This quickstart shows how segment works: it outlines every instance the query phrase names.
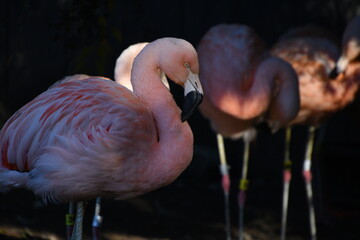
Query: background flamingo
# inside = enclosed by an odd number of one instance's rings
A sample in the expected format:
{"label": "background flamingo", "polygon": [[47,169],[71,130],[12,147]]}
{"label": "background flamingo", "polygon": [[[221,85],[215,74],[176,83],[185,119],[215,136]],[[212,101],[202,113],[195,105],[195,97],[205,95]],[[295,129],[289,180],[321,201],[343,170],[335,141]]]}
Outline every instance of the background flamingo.
{"label": "background flamingo", "polygon": [[[311,181],[312,177],[311,172],[311,162],[313,149],[315,128],[319,126],[329,115],[341,109],[351,102],[352,102],[358,89],[360,70],[359,65],[350,66],[347,72],[342,75],[335,76],[335,79],[331,79],[332,73],[339,55],[337,46],[328,36],[325,32],[311,27],[305,27],[292,30],[284,35],[275,45],[271,51],[274,55],[282,58],[292,64],[299,77],[299,84],[301,100],[301,105],[300,110],[296,118],[289,123],[289,127],[295,124],[306,124],[310,126],[303,169],[303,173],[306,185],[306,189],[309,207],[310,227],[312,239],[316,239],[316,229],[315,212],[313,208]],[[352,22],[344,34],[346,41],[342,44],[347,46],[349,39],[360,39],[355,36],[359,34],[360,29],[351,25],[357,22]],[[282,228],[282,239],[285,239],[285,228]],[[354,56],[354,48],[349,55]],[[288,185],[290,181],[290,176],[286,179]],[[344,62],[342,57],[338,62]],[[343,46],[343,50],[348,49]]]}
{"label": "background flamingo", "polygon": [[[221,24],[213,27],[204,35],[197,48],[198,52],[205,95],[204,102],[200,107],[202,114],[209,119],[212,127],[218,134],[218,143],[221,156],[225,156],[223,148],[222,136],[234,138],[243,137],[245,143],[243,173],[240,183],[239,205],[240,211],[240,221],[239,238],[243,239],[243,209],[245,198],[245,191],[247,187],[247,179],[246,175],[250,141],[254,136],[254,126],[263,121],[268,122],[274,132],[284,126],[296,116],[299,104],[298,84],[296,74],[290,65],[277,57],[272,57],[266,52],[264,43],[252,29],[244,25],[231,25]],[[223,185],[226,201],[228,197],[229,183],[226,162],[222,160]],[[229,222],[227,222],[227,239],[230,239]]]}
{"label": "background flamingo", "polygon": [[[0,150],[1,154],[0,177],[0,190],[5,191],[15,188],[28,188],[45,201],[58,202],[77,201],[102,196],[124,199],[136,196],[168,184],[178,177],[191,161],[193,138],[189,125],[180,120],[180,111],[158,76],[156,69],[160,68],[175,82],[185,86],[185,101],[189,95],[199,105],[201,98],[196,94],[201,94],[201,85],[197,76],[199,66],[196,51],[188,42],[180,39],[164,38],[149,44],[135,60],[132,71],[132,83],[136,94],[113,82],[99,77],[91,77],[81,81],[65,82],[51,88],[20,109],[5,124],[0,133]],[[191,113],[188,109],[184,109],[181,120],[186,121]],[[158,94],[153,95],[155,88]],[[195,109],[189,104],[191,111]],[[192,94],[192,88],[196,93]]]}
{"label": "background flamingo", "polygon": [[[143,42],[141,43],[137,43],[132,45],[125,49],[117,59],[116,61],[114,73],[114,78],[116,82],[126,87],[133,92],[133,88],[130,80],[131,78],[131,71],[133,63],[135,58],[139,53],[148,43],[149,42]],[[170,88],[164,72],[159,69],[158,72],[160,76],[162,81],[168,89],[169,88]]]}
{"label": "background flamingo", "polygon": [[[328,102],[324,97],[332,98],[331,93],[332,88],[329,76],[338,55],[338,51],[335,44],[326,36],[327,34],[323,30],[309,26],[291,30],[283,35],[279,42],[273,48],[272,53],[277,56],[282,58],[290,63],[298,73],[301,102],[301,106],[298,115],[290,124],[304,123],[306,121],[312,124],[317,124],[327,113],[321,108],[321,104],[325,108],[330,106],[331,109],[334,105]],[[291,149],[287,148],[286,156],[287,166],[284,170],[284,184],[283,209],[281,238],[285,240],[286,228],[286,220],[287,204],[289,189],[289,185],[291,178],[291,162],[289,157]],[[316,234],[315,223],[315,217],[312,205],[312,196],[310,166],[308,160],[304,166],[304,175],[306,182],[311,223],[311,234],[314,238]],[[287,132],[286,145],[289,146],[290,142],[290,128]],[[308,143],[313,143],[313,136],[310,134]],[[328,88],[327,94],[323,91]],[[310,133],[313,133],[314,129],[311,129]],[[307,156],[312,153],[306,153]],[[309,146],[306,151],[310,150]]]}

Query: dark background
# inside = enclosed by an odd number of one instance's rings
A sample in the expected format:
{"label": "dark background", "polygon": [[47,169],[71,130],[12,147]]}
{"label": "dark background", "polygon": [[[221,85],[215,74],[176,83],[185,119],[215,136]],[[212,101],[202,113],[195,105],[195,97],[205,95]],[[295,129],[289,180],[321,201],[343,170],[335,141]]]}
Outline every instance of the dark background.
{"label": "dark background", "polygon": [[[294,27],[310,23],[319,25],[329,30],[339,42],[344,28],[350,18],[360,13],[360,0],[321,0],[286,1],[244,0],[240,1],[185,0],[181,1],[101,0],[97,1],[75,0],[42,1],[18,0],[5,0],[0,2],[0,125],[19,108],[45,90],[53,83],[67,75],[82,73],[112,78],[116,59],[123,49],[134,43],[153,40],[167,36],[183,38],[196,46],[204,33],[212,26],[218,23],[240,23],[249,25],[266,41],[269,47],[286,31]],[[225,239],[223,228],[223,199],[218,168],[219,162],[215,135],[200,114],[196,113],[189,122],[195,135],[194,160],[180,178],[167,187],[132,200],[120,201],[105,200],[103,207],[104,224],[102,232],[105,239]],[[360,142],[357,137],[359,133],[359,105],[356,101],[327,120],[318,132],[314,166],[316,210],[320,240],[337,239],[360,239],[360,202],[359,179]],[[266,128],[262,128],[255,143],[252,144],[251,160],[249,170],[250,186],[245,214],[246,231],[252,239],[279,239],[282,178],[283,141],[284,131],[271,135]],[[46,239],[65,236],[63,215],[67,206],[61,205],[45,206],[30,193],[20,190],[0,195],[0,239]],[[294,162],[293,178],[290,195],[288,234],[290,240],[309,238],[308,218],[301,169],[306,133],[306,127],[294,127],[291,156]],[[233,181],[231,196],[233,235],[237,235],[237,225],[236,190],[239,176],[243,145],[241,141],[226,140],[226,148]],[[89,236],[93,202],[89,201],[85,231]]]}

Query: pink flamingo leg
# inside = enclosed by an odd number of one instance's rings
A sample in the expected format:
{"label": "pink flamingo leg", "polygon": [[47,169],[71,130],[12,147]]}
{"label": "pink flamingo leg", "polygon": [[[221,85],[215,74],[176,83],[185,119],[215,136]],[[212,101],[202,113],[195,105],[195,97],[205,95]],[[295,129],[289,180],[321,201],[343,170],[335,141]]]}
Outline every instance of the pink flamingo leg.
{"label": "pink flamingo leg", "polygon": [[84,207],[84,202],[82,201],[80,201],[78,202],[77,203],[76,219],[75,222],[74,231],[73,231],[71,240],[82,240],[83,230],[83,225]]}
{"label": "pink flamingo leg", "polygon": [[68,215],[67,213],[65,217],[66,219],[66,226],[67,236],[67,240],[71,240],[72,232],[73,234],[74,222],[74,204],[75,203],[71,202],[69,204],[69,210]]}
{"label": "pink flamingo leg", "polygon": [[312,182],[311,165],[312,155],[313,151],[314,139],[315,131],[315,127],[310,127],[309,130],[309,135],[306,148],[306,157],[303,166],[303,176],[305,181],[306,191],[309,209],[310,226],[311,240],[316,240],[316,223],[314,207],[313,200]]}
{"label": "pink flamingo leg", "polygon": [[291,177],[292,177],[291,171],[291,167],[292,163],[290,159],[290,150],[291,132],[291,128],[286,128],[285,147],[284,167],[283,176],[283,196],[282,209],[281,230],[281,240],[285,240],[286,238],[286,231],[287,219],[288,205],[289,193]]}
{"label": "pink flamingo leg", "polygon": [[244,210],[246,198],[246,192],[248,188],[248,184],[249,182],[247,178],[248,166],[249,157],[250,145],[250,141],[244,138],[244,154],[243,158],[242,175],[240,180],[239,189],[240,190],[238,195],[239,215],[239,240],[243,240],[244,230]]}
{"label": "pink flamingo leg", "polygon": [[222,175],[222,186],[224,194],[225,210],[226,231],[226,238],[227,240],[231,240],[231,231],[230,212],[229,199],[230,179],[228,170],[229,166],[227,165],[226,158],[224,144],[222,135],[218,134],[217,133],[217,138],[219,153],[221,165],[220,163],[220,171]]}

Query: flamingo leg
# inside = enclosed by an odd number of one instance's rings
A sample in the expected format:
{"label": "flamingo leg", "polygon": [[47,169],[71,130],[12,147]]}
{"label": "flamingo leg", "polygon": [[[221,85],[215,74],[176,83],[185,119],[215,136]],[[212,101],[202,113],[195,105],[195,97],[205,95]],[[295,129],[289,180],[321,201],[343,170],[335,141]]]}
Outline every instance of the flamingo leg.
{"label": "flamingo leg", "polygon": [[75,223],[74,230],[72,234],[72,240],[82,240],[83,230],[83,225],[84,207],[84,203],[83,201],[79,201],[78,203],[77,201],[77,207]]}
{"label": "flamingo leg", "polygon": [[313,126],[309,128],[309,134],[306,149],[306,153],[305,160],[303,166],[303,174],[305,182],[307,198],[308,202],[309,209],[310,227],[311,240],[316,240],[316,224],[314,207],[313,200],[312,182],[311,165],[312,156],[314,143],[315,127],[314,128]]}
{"label": "flamingo leg", "polygon": [[102,216],[100,216],[101,204],[101,197],[97,197],[96,200],[95,211],[93,220],[92,224],[93,240],[100,240],[100,236],[99,229],[101,226],[102,220]]}
{"label": "flamingo leg", "polygon": [[285,240],[286,238],[286,231],[287,219],[288,205],[289,193],[291,177],[292,177],[291,170],[292,161],[290,159],[290,149],[291,133],[291,129],[290,127],[286,129],[285,144],[284,164],[283,179],[283,197],[282,208],[281,229],[281,240]]}
{"label": "flamingo leg", "polygon": [[229,173],[228,171],[229,167],[226,160],[225,149],[222,135],[221,134],[217,134],[217,140],[219,152],[220,162],[220,171],[222,175],[222,186],[224,194],[225,210],[226,231],[226,238],[227,240],[231,240],[231,229],[230,216],[229,195],[230,182]]}
{"label": "flamingo leg", "polygon": [[69,208],[68,212],[65,217],[66,222],[67,240],[71,240],[72,232],[73,234],[74,222],[74,203],[72,202],[69,203]]}
{"label": "flamingo leg", "polygon": [[239,240],[243,240],[244,230],[244,209],[246,197],[246,192],[248,188],[248,184],[249,182],[247,178],[248,166],[249,157],[250,145],[250,141],[244,139],[244,153],[243,158],[242,175],[240,180],[239,189],[238,201],[239,209]]}

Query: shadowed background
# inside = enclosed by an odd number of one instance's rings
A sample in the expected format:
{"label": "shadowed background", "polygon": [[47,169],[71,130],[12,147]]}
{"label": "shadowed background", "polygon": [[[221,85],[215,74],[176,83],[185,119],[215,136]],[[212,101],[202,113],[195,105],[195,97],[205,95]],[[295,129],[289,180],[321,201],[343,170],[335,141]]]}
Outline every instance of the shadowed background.
{"label": "shadowed background", "polygon": [[[108,0],[91,1],[81,0],[36,1],[5,0],[0,2],[0,125],[19,108],[47,89],[51,84],[67,75],[81,73],[112,78],[116,59],[123,49],[134,43],[154,40],[161,37],[177,37],[185,39],[196,46],[204,33],[212,26],[219,23],[239,23],[249,25],[271,46],[281,34],[294,27],[311,23],[319,25],[329,30],[339,42],[347,21],[352,17],[360,14],[360,2],[356,0],[305,0],[301,1],[229,0],[174,1]],[[104,224],[102,230],[106,239],[225,239],[223,228],[223,197],[220,185],[219,163],[215,135],[210,129],[207,121],[197,112],[189,121],[195,135],[195,149],[193,162],[180,178],[167,187],[132,200],[120,201],[105,200],[103,208]],[[319,239],[360,239],[360,232],[357,228],[360,223],[360,178],[357,173],[360,157],[359,125],[360,113],[358,100],[329,118],[317,136],[318,149],[314,156],[318,161],[314,164],[315,196],[318,215]],[[265,127],[260,129],[259,136],[252,148],[249,170],[250,185],[245,215],[246,231],[255,239],[277,239],[279,235],[282,182],[283,140],[283,130],[272,136]],[[30,193],[21,190],[0,195],[0,239],[45,239],[65,236],[63,215],[66,205],[45,206]],[[289,239],[308,239],[309,232],[306,202],[301,170],[305,140],[305,127],[295,127],[291,156],[294,163],[294,176],[290,192],[288,232]],[[235,236],[237,223],[236,192],[242,157],[242,141],[227,141],[226,148],[231,167],[232,181],[231,203],[233,211],[232,220]],[[86,224],[90,226],[93,202],[89,201]],[[181,96],[177,87],[171,86],[177,99]],[[90,234],[90,228],[85,226],[85,231]]]}

